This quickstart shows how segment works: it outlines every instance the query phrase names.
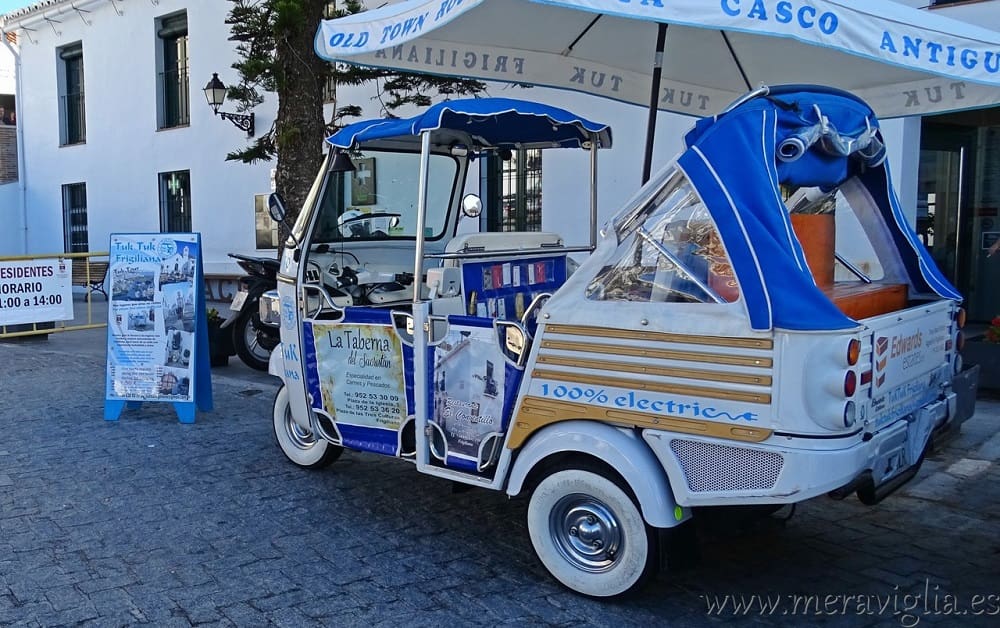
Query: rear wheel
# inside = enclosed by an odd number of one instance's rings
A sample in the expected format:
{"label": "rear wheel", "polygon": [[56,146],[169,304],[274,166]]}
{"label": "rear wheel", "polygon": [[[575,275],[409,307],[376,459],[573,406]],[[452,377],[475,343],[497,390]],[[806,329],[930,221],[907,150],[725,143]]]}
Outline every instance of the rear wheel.
{"label": "rear wheel", "polygon": [[285,456],[293,463],[303,468],[316,469],[326,467],[340,457],[344,448],[317,437],[309,430],[301,427],[293,418],[290,406],[287,386],[282,386],[276,394],[273,409],[273,428],[276,441]]}
{"label": "rear wheel", "polygon": [[233,339],[235,351],[242,361],[252,368],[262,371],[268,371],[271,349],[261,344],[256,327],[258,323],[258,315],[253,311],[256,307],[256,302],[244,305],[245,309],[233,324]]}
{"label": "rear wheel", "polygon": [[655,530],[646,524],[638,507],[619,479],[597,470],[567,469],[552,473],[543,479],[531,495],[527,517],[529,533],[536,555],[553,577],[572,590],[588,596],[605,598],[626,594],[638,588],[655,573],[659,565],[657,535]]}

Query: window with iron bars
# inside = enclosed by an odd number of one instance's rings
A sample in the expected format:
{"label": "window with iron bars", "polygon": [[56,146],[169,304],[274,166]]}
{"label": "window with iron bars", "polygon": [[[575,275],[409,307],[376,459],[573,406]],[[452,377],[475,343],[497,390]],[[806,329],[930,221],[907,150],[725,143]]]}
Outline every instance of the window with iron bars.
{"label": "window with iron bars", "polygon": [[188,52],[188,26],[186,13],[159,18],[157,33],[160,48],[158,58],[159,65],[158,82],[158,128],[163,129],[189,125],[190,121],[190,106]]}
{"label": "window with iron bars", "polygon": [[160,173],[159,178],[160,212],[160,226],[161,232],[169,233],[182,232],[190,232],[192,228],[191,203],[190,196],[190,171],[179,171]]}
{"label": "window with iron bars", "polygon": [[58,51],[58,56],[60,63],[58,69],[59,80],[60,136],[60,145],[67,145],[78,144],[86,142],[86,120],[85,111],[83,50],[82,43],[78,42],[61,47]]}
{"label": "window with iron bars", "polygon": [[492,154],[487,160],[486,202],[487,210],[487,230],[492,231],[540,231],[542,227],[542,162],[541,151],[537,149],[520,149],[511,153],[510,159],[504,160]]}
{"label": "window with iron bars", "polygon": [[89,247],[86,186],[85,182],[62,185],[64,240],[64,250],[68,253],[88,252]]}

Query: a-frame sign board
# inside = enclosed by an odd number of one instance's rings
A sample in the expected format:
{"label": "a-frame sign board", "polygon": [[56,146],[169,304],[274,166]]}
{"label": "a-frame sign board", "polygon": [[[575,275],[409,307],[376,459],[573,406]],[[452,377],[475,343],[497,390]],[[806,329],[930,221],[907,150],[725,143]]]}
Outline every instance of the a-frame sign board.
{"label": "a-frame sign board", "polygon": [[110,241],[107,365],[105,408],[105,420],[117,420],[125,407],[136,408],[149,401],[173,403],[180,422],[193,424],[197,410],[210,411],[213,406],[201,239],[199,233],[157,233],[153,234],[112,234]]}

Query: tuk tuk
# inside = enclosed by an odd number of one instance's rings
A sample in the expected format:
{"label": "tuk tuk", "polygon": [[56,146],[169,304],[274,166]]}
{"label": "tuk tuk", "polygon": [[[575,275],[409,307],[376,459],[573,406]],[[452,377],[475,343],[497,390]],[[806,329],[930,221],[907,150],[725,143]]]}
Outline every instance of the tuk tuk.
{"label": "tuk tuk", "polygon": [[[273,353],[269,371],[283,380],[272,407],[274,432],[285,457],[303,468],[325,467],[347,449],[408,460],[417,472],[528,498],[527,527],[539,560],[560,583],[587,596],[611,597],[636,589],[660,567],[661,532],[690,520],[694,507],[791,504],[825,494],[876,503],[914,476],[935,437],[973,414],[977,370],[962,368],[962,298],[937,269],[906,219],[891,183],[878,121],[868,105],[849,94],[820,87],[759,88],[717,115],[700,120],[685,138],[686,150],[648,181],[598,233],[596,193],[597,150],[611,145],[610,129],[563,110],[521,101],[486,99],[444,102],[411,119],[358,122],[337,133],[283,252],[277,290],[261,300],[261,319],[280,326],[281,350]],[[519,147],[557,147],[590,151],[591,245],[569,247],[556,232],[469,232],[483,205],[478,197],[463,194],[471,161]],[[284,219],[281,199],[273,198],[272,216]]]}

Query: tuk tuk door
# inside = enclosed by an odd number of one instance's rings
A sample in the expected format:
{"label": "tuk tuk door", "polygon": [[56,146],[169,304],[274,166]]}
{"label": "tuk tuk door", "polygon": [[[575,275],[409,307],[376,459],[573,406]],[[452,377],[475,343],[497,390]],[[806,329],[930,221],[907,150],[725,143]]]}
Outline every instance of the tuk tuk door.
{"label": "tuk tuk door", "polygon": [[409,313],[380,308],[346,307],[335,320],[306,317],[302,326],[305,387],[318,432],[326,439],[351,449],[395,456],[412,454],[412,435],[403,437],[414,408],[413,387],[413,347],[410,332],[412,325]]}
{"label": "tuk tuk door", "polygon": [[519,322],[498,320],[493,318],[461,315],[430,316],[427,337],[428,348],[423,354],[427,362],[427,382],[426,455],[421,466],[452,470],[491,479],[495,471],[523,374],[523,359],[526,351],[524,331]]}

